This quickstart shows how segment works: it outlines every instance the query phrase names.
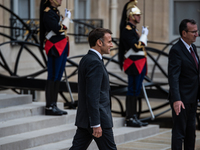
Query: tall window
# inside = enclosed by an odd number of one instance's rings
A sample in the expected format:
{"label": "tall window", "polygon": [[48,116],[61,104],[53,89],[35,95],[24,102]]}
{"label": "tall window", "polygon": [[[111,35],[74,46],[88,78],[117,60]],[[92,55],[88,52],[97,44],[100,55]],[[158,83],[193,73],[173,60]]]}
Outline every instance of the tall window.
{"label": "tall window", "polygon": [[[39,26],[39,9],[38,3],[39,5],[40,0],[11,0],[11,7],[13,12],[29,26],[31,30],[33,30],[37,31],[37,30]],[[29,30],[26,30],[23,25],[16,17],[12,16],[11,17],[11,25],[13,28],[11,31],[11,35],[14,39],[23,40],[32,40],[32,37],[27,35],[30,33]],[[37,34],[37,32],[34,32],[34,34]]]}
{"label": "tall window", "polygon": [[28,19],[35,18],[35,0],[11,0],[12,10],[18,15],[19,15],[20,18],[24,19]]}
{"label": "tall window", "polygon": [[[179,25],[182,20],[187,18],[188,19],[194,19],[197,23],[199,31],[200,29],[200,0],[170,0],[169,15],[169,41],[171,41],[175,39],[180,37],[179,32]],[[199,36],[196,40],[195,44],[198,46],[200,46],[200,38]]]}
{"label": "tall window", "polygon": [[179,25],[182,20],[186,18],[190,19],[194,19],[197,23],[200,28],[200,0],[174,0],[174,28],[173,32],[176,36],[177,35],[179,34],[178,29]]}
{"label": "tall window", "polygon": [[90,0],[74,0],[75,7],[74,18],[77,19],[89,19],[90,17]]}

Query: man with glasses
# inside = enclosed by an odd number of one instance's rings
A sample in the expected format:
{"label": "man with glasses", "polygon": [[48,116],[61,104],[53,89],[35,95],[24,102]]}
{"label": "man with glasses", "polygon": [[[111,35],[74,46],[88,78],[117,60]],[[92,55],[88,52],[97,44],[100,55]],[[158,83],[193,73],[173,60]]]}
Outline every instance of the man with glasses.
{"label": "man with glasses", "polygon": [[195,118],[196,116],[197,102],[199,98],[199,74],[200,76],[199,67],[199,58],[197,54],[196,47],[193,43],[195,42],[198,35],[198,30],[196,22],[193,20],[188,19],[184,19],[180,24],[179,28],[179,32],[181,37],[177,43],[173,45],[169,53],[168,72],[168,77],[170,89],[169,92],[169,98],[172,110],[173,125],[172,132],[172,150],[182,150],[182,142],[184,142],[184,150],[195,150],[195,140],[196,134],[195,136],[196,123]]}

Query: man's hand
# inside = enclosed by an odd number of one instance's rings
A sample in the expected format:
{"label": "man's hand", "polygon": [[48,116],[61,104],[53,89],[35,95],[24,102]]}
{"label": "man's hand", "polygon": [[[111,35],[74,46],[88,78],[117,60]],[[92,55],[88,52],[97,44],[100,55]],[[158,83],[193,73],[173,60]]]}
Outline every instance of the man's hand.
{"label": "man's hand", "polygon": [[93,134],[92,135],[97,138],[98,138],[102,136],[102,131],[101,127],[97,127],[95,128],[94,126],[93,130]]}
{"label": "man's hand", "polygon": [[181,111],[181,106],[184,110],[185,109],[184,104],[183,105],[182,101],[175,101],[173,104],[174,112],[175,110],[176,115],[180,115],[179,114]]}

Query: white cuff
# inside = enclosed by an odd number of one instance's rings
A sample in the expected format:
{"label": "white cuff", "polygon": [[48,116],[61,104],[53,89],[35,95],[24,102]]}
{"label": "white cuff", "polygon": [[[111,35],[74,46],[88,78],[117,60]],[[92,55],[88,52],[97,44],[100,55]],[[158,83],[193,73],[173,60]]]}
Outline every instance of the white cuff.
{"label": "white cuff", "polygon": [[66,27],[67,27],[68,30],[69,28],[70,19],[67,17],[66,16],[62,22],[62,24]]}
{"label": "white cuff", "polygon": [[100,127],[100,123],[99,125],[91,126],[91,128],[95,128]]}
{"label": "white cuff", "polygon": [[140,41],[146,45],[144,46],[147,46],[147,42],[148,38],[147,40],[147,35],[143,34],[140,36],[139,42]]}

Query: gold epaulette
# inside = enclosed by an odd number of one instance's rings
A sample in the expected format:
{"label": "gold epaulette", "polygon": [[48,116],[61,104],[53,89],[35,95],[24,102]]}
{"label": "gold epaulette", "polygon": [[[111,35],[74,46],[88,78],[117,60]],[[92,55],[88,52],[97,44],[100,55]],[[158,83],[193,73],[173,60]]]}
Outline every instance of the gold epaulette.
{"label": "gold epaulette", "polygon": [[131,26],[129,25],[127,25],[126,28],[128,30],[132,30]]}
{"label": "gold epaulette", "polygon": [[135,47],[138,49],[140,49],[144,47],[141,42],[140,40],[138,44],[139,45],[135,44]]}
{"label": "gold epaulette", "polygon": [[44,11],[47,12],[50,10],[49,6],[48,8],[47,6]]}

